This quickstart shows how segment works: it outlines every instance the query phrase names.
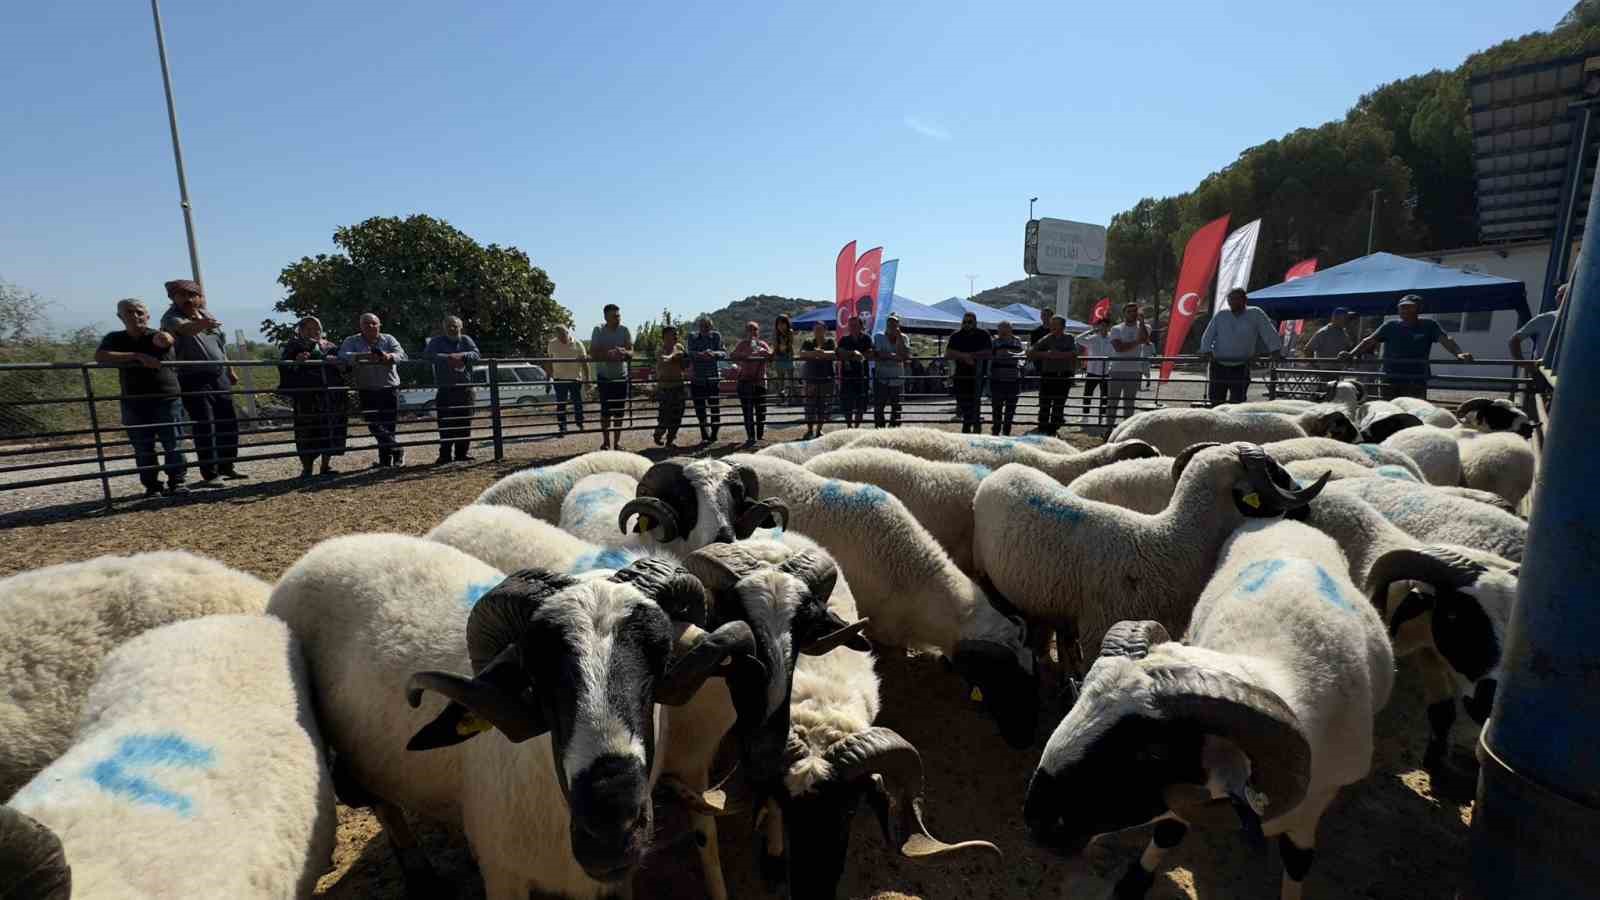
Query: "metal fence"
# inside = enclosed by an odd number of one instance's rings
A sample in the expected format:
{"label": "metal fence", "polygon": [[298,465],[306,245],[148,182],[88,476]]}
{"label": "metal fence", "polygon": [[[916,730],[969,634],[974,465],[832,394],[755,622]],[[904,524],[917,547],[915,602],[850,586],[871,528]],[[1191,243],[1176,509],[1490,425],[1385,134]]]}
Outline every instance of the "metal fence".
{"label": "metal fence", "polygon": [[[0,364],[0,493],[67,483],[99,481],[104,504],[113,504],[112,479],[158,472],[164,462],[159,456],[141,465],[131,444],[163,426],[129,424],[123,402],[149,399],[122,395],[117,367],[86,363]],[[511,446],[600,431],[599,381],[549,378],[554,364],[579,362],[544,358],[483,359],[476,367],[470,398],[441,422],[431,361],[402,361],[393,417],[396,447],[416,453],[443,449],[462,435],[441,435],[440,427],[469,430],[468,440],[502,460]],[[184,404],[226,393],[237,418],[237,464],[375,450],[369,423],[391,413],[362,405],[345,369],[316,362],[232,361],[240,382],[226,390],[184,392]],[[741,397],[737,380],[726,370],[713,391],[685,384],[679,446],[700,445],[702,423],[718,427],[717,443],[736,442],[744,433],[744,407],[763,412],[765,430],[809,425],[803,379],[783,377],[768,365],[763,398]],[[828,430],[845,427],[846,393],[862,397],[862,427],[899,424],[941,425],[961,421],[952,362],[939,357],[916,357],[904,379],[897,417],[891,403],[879,408],[870,385],[859,381],[834,382],[824,411]],[[1254,368],[1250,399],[1314,398],[1330,378],[1354,378],[1376,388],[1382,376],[1369,365],[1290,360]],[[1175,357],[1173,379],[1163,383],[1158,376],[1165,358],[1155,357],[1140,375],[1133,410],[1206,405],[1208,385],[1204,366],[1194,357]],[[652,359],[629,362],[626,397],[620,401],[622,428],[634,450],[655,445],[638,436],[662,428],[662,390]],[[1106,403],[1105,384],[1079,370],[1060,409],[1060,428],[1104,435],[1124,414]],[[1480,394],[1518,396],[1533,414],[1529,377],[1485,376],[1433,376],[1429,388],[1444,401]],[[1043,423],[1039,375],[1029,370],[1019,385],[1012,428],[1017,434],[1039,430]],[[989,379],[979,375],[978,415],[983,433],[993,433],[999,414]],[[194,424],[184,416],[184,471],[203,467],[194,447]],[[1509,360],[1477,362],[1504,372]],[[1103,360],[1082,358],[1091,368]],[[284,386],[283,375],[298,386]]]}

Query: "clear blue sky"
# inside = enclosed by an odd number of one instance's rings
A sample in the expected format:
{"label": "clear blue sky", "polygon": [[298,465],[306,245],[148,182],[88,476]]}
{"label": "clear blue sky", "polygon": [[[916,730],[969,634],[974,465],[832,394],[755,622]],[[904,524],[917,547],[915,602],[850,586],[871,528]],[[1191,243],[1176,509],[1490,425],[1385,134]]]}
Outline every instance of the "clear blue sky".
{"label": "clear blue sky", "polygon": [[[517,245],[549,272],[581,327],[598,322],[601,304],[618,301],[628,321],[707,310],[756,292],[831,299],[833,255],[851,237],[901,259],[898,293],[928,302],[965,292],[972,273],[980,289],[1021,277],[1021,240],[1029,196],[1039,195],[1038,214],[1103,223],[1142,196],[1182,192],[1254,144],[1343,115],[1362,92],[1399,77],[1456,65],[1470,52],[1556,23],[1571,0],[1356,0],[1307,8],[1273,2],[976,4],[939,0],[888,8],[867,4],[641,4],[337,0],[332,3],[166,1],[163,10],[210,305],[227,327],[254,330],[283,292],[274,279],[286,262],[331,249],[333,228],[372,216],[428,212],[483,241]],[[113,301],[129,294],[164,303],[161,282],[189,272],[148,3],[0,3],[4,138],[0,143],[0,276],[49,298],[55,326],[114,325]]]}

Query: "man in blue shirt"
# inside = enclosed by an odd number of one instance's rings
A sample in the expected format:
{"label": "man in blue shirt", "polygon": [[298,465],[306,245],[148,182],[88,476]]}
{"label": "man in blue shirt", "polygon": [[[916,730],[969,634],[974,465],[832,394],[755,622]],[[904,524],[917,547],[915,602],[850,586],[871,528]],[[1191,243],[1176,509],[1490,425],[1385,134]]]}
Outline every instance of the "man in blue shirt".
{"label": "man in blue shirt", "polygon": [[1398,304],[1399,319],[1386,322],[1351,349],[1339,353],[1339,359],[1348,359],[1359,356],[1378,344],[1383,344],[1383,380],[1381,393],[1384,400],[1403,396],[1426,399],[1431,369],[1428,360],[1434,342],[1439,344],[1461,361],[1472,361],[1472,354],[1463,352],[1435,320],[1419,318],[1421,296],[1413,294],[1402,296]]}
{"label": "man in blue shirt", "polygon": [[473,458],[468,454],[475,397],[471,378],[474,366],[480,357],[476,341],[462,333],[463,321],[455,316],[447,316],[443,323],[443,334],[430,338],[424,349],[424,358],[433,361],[436,389],[435,409],[440,439],[439,452],[436,465],[452,462],[452,447],[455,461],[468,461]]}
{"label": "man in blue shirt", "polygon": [[1211,406],[1227,403],[1247,402],[1252,364],[1256,358],[1258,346],[1265,346],[1272,360],[1279,358],[1281,347],[1280,337],[1269,317],[1260,308],[1247,305],[1247,294],[1242,288],[1232,288],[1226,296],[1227,308],[1216,313],[1208,323],[1202,335],[1199,348],[1201,359],[1208,364],[1208,399]]}
{"label": "man in blue shirt", "polygon": [[[701,316],[697,323],[697,332],[688,337],[685,346],[692,364],[690,390],[703,444],[717,440],[720,427],[720,393],[721,371],[720,362],[728,357],[720,332],[714,331],[710,317]],[[707,415],[709,405],[709,425]]]}

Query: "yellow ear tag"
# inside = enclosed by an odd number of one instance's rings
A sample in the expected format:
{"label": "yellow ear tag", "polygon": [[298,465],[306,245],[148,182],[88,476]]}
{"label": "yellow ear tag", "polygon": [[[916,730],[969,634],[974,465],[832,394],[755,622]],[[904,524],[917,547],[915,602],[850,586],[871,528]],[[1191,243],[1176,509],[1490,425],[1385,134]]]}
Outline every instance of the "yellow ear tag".
{"label": "yellow ear tag", "polygon": [[1242,497],[1242,501],[1247,505],[1253,509],[1261,509],[1261,501],[1258,493],[1253,492]]}
{"label": "yellow ear tag", "polygon": [[493,729],[493,725],[471,713],[466,713],[456,724],[455,730],[458,736],[469,736]]}
{"label": "yellow ear tag", "polygon": [[979,703],[983,702],[983,694],[980,688],[975,685],[971,690],[969,695],[971,700]]}
{"label": "yellow ear tag", "polygon": [[654,520],[649,516],[641,514],[638,519],[637,532],[642,533],[652,530],[655,526]]}

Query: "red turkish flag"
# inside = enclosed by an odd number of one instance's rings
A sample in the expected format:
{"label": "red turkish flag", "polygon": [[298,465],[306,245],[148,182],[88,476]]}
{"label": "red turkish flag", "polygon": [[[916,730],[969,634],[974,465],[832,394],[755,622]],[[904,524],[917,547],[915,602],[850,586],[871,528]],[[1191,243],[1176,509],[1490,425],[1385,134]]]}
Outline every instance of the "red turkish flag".
{"label": "red turkish flag", "polygon": [[848,319],[864,310],[869,325],[873,301],[876,296],[884,248],[878,247],[868,251],[856,260],[849,287],[850,295],[836,302],[836,314],[840,333],[843,334]]}
{"label": "red turkish flag", "polygon": [[835,267],[836,281],[835,304],[839,304],[852,295],[849,285],[853,273],[856,260],[856,242],[852,240],[843,246],[837,257]]}
{"label": "red turkish flag", "polygon": [[1091,325],[1103,318],[1109,319],[1111,308],[1111,298],[1105,297],[1099,300],[1093,308],[1091,314],[1090,319]]}
{"label": "red turkish flag", "polygon": [[[1217,270],[1230,216],[1226,214],[1200,228],[1191,238],[1186,246],[1175,293],[1164,356],[1175,357],[1181,349],[1199,306]],[[1160,375],[1162,383],[1169,380],[1173,364],[1170,359],[1163,363]]]}
{"label": "red turkish flag", "polygon": [[1284,282],[1288,282],[1314,274],[1317,270],[1318,262],[1317,258],[1311,258],[1295,264],[1287,271]]}

